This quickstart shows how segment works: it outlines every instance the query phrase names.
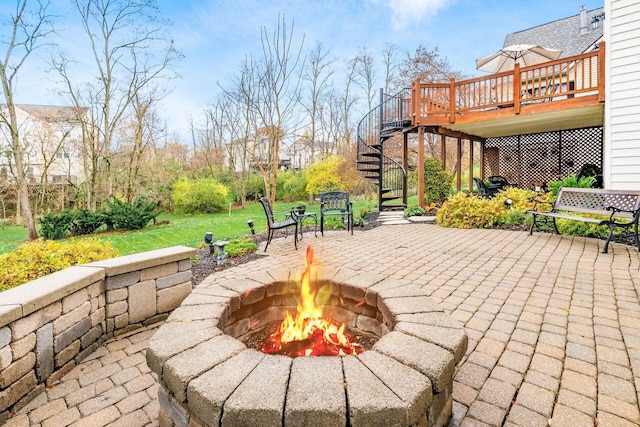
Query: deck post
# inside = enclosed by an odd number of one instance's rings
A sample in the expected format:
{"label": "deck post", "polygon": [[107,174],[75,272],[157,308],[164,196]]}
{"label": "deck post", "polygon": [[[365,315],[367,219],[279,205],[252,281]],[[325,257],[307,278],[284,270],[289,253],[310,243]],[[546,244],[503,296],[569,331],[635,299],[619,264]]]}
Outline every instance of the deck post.
{"label": "deck post", "polygon": [[458,137],[457,140],[457,152],[456,175],[456,191],[459,192],[461,191],[461,171],[462,151],[463,147],[462,142],[462,138]]}
{"label": "deck post", "polygon": [[474,141],[471,139],[469,139],[469,164],[468,168],[469,172],[468,181],[469,191],[471,192],[473,186],[474,158]]}
{"label": "deck post", "polygon": [[520,113],[522,93],[522,86],[520,68],[519,64],[516,62],[514,66],[513,74],[514,72],[513,85],[514,111],[516,115]]}
{"label": "deck post", "polygon": [[417,127],[420,123],[420,116],[421,94],[421,88],[420,79],[418,78],[412,82],[411,98],[412,108],[412,124]]}
{"label": "deck post", "polygon": [[418,159],[417,163],[418,179],[418,206],[425,207],[425,197],[424,190],[425,192],[424,169],[424,128],[419,126],[418,131]]}
{"label": "deck post", "polygon": [[443,133],[439,136],[441,136],[441,161],[442,169],[446,171],[446,157],[447,153],[446,148],[446,134]]}
{"label": "deck post", "polygon": [[456,106],[455,102],[456,98],[455,87],[455,79],[451,77],[450,82],[449,94],[450,110],[450,114],[449,119],[450,123],[455,123]]}
{"label": "deck post", "polygon": [[480,151],[479,155],[480,159],[480,168],[479,172],[480,174],[480,178],[483,179],[485,178],[485,141],[480,141]]}

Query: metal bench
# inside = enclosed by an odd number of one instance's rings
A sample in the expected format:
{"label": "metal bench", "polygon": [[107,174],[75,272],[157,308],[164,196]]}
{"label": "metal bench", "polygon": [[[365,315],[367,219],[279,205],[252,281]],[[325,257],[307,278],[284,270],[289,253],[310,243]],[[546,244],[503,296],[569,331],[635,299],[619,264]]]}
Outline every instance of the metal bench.
{"label": "metal bench", "polygon": [[[541,211],[537,209],[537,203],[547,203],[536,200],[536,204],[533,209],[526,212],[532,215],[533,219],[530,229],[530,235],[537,229],[538,217],[552,218],[555,231],[559,234],[555,219],[562,219],[580,221],[600,225],[607,225],[610,230],[602,253],[607,253],[609,244],[612,238],[614,229],[620,227],[627,231],[633,226],[636,246],[640,252],[640,241],[638,235],[638,221],[640,213],[640,191],[570,188],[560,188],[556,200],[551,204],[551,211]],[[608,216],[606,219],[587,217],[567,214],[561,212],[570,212]]]}
{"label": "metal bench", "polygon": [[353,236],[353,209],[352,204],[349,200],[349,193],[345,191],[332,191],[328,192],[319,193],[320,201],[320,221],[321,235],[323,235],[324,227],[324,216],[340,216],[343,222],[347,218],[347,229]]}
{"label": "metal bench", "polygon": [[297,251],[298,223],[292,212],[286,215],[284,221],[274,222],[274,214],[269,201],[266,197],[260,197],[259,200],[263,207],[267,218],[268,234],[267,241],[264,250],[265,252],[272,239],[274,231],[280,229],[285,229],[289,227],[295,227],[294,238],[294,246]]}

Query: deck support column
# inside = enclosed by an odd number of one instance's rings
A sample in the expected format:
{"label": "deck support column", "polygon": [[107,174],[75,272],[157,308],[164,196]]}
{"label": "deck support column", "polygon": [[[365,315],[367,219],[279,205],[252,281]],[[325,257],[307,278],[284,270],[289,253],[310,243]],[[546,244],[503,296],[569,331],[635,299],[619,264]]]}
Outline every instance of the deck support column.
{"label": "deck support column", "polygon": [[441,134],[441,165],[443,170],[446,170],[446,159],[447,155],[446,146],[446,136],[445,134]]}
{"label": "deck support column", "polygon": [[469,162],[468,171],[469,169],[468,184],[469,192],[471,192],[473,188],[474,165],[474,143],[473,139],[469,139]]}
{"label": "deck support column", "polygon": [[479,172],[480,174],[480,178],[483,179],[485,178],[485,141],[480,141],[479,150],[480,148],[479,158],[480,156],[480,168]]}
{"label": "deck support column", "polygon": [[418,206],[423,207],[425,206],[425,197],[424,190],[425,192],[424,169],[424,162],[425,158],[424,151],[424,128],[419,126],[418,131],[418,159],[417,163],[418,179],[418,190],[417,188],[418,196]]}
{"label": "deck support column", "polygon": [[461,173],[462,167],[461,169],[462,153],[463,146],[462,143],[462,138],[458,137],[457,140],[457,152],[456,175],[456,191],[459,192],[461,191]]}

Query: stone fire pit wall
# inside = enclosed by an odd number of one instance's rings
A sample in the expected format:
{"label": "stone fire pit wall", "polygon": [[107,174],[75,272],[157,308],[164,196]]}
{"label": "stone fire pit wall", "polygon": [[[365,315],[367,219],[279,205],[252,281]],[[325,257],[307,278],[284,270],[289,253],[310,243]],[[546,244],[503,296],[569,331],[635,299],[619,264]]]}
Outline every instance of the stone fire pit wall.
{"label": "stone fire pit wall", "polygon": [[159,379],[160,425],[191,426],[290,426],[303,425],[326,426],[446,426],[452,414],[452,379],[456,365],[466,352],[467,338],[462,325],[448,316],[424,294],[418,286],[405,282],[347,269],[326,273],[330,269],[326,267],[318,282],[332,285],[331,307],[326,309],[358,332],[374,333],[381,336],[373,348],[357,356],[337,357],[289,357],[265,354],[246,347],[242,341],[255,323],[280,319],[283,311],[296,309],[290,289],[295,286],[294,271],[280,270],[257,275],[243,275],[239,269],[237,278],[217,282],[214,275],[204,280],[170,316],[150,341],[147,353],[147,363]]}
{"label": "stone fire pit wall", "polygon": [[197,253],[195,249],[178,246],[71,267],[0,293],[0,424],[4,423],[12,412],[20,409],[49,385],[57,381],[100,345],[106,339],[164,319],[191,291],[191,257]]}

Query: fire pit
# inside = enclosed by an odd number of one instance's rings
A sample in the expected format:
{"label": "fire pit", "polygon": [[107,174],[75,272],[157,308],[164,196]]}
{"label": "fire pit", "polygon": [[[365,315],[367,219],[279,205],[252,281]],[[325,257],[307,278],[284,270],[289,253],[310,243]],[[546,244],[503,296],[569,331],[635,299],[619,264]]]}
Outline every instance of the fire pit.
{"label": "fire pit", "polygon": [[[326,426],[442,426],[447,424],[452,412],[451,390],[454,368],[466,352],[467,338],[461,325],[449,317],[425,295],[418,286],[373,274],[346,269],[331,272],[326,268],[319,272],[310,271],[307,253],[307,280],[314,284],[312,299],[324,301],[323,311],[355,336],[380,336],[371,349],[363,352],[356,342],[355,352],[334,347],[341,356],[315,356],[291,357],[278,354],[265,354],[244,344],[261,325],[299,316],[302,298],[297,295],[305,278],[296,278],[292,271],[281,270],[258,276],[249,275],[218,282],[211,276],[200,284],[150,340],[146,361],[160,379],[159,400],[161,421],[178,426],[196,425],[219,426],[289,426],[303,425]],[[309,339],[296,337],[292,348],[297,349]],[[300,354],[313,354],[319,344],[313,344]]]}

